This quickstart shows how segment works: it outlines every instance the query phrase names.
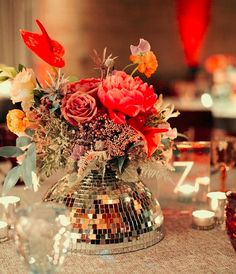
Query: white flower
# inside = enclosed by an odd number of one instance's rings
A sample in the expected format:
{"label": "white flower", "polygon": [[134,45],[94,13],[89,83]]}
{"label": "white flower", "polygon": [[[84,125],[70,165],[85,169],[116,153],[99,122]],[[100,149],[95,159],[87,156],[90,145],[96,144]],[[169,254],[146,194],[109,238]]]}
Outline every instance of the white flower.
{"label": "white flower", "polygon": [[32,69],[23,69],[22,71],[17,74],[12,83],[12,88],[11,86],[10,93],[11,99],[14,103],[21,102],[23,110],[25,111],[29,110],[29,109],[32,104],[34,100],[34,96],[33,91],[36,87],[36,78]]}

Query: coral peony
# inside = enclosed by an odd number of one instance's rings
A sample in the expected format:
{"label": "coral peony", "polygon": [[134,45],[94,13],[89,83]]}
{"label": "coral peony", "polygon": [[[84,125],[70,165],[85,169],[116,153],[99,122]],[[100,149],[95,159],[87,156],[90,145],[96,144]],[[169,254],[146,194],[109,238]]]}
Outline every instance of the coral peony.
{"label": "coral peony", "polygon": [[25,129],[29,127],[30,125],[30,123],[28,119],[23,111],[18,109],[14,109],[9,111],[6,118],[7,118],[7,125],[10,131],[18,135],[20,135],[24,133]]}
{"label": "coral peony", "polygon": [[61,110],[64,117],[69,123],[75,126],[76,126],[80,123],[82,123],[90,121],[96,114],[97,113],[96,100],[91,96],[89,94],[78,91],[72,94],[69,94],[63,98]]}
{"label": "coral peony", "polygon": [[91,95],[91,96],[95,96],[97,92],[98,88],[98,86],[101,81],[100,79],[90,78],[86,78],[88,79],[82,79],[76,82],[68,83],[64,86],[62,91],[64,95],[74,93],[78,91],[83,92],[85,92]]}
{"label": "coral peony", "polygon": [[17,74],[12,83],[12,88],[11,86],[10,93],[11,99],[14,103],[21,102],[22,107],[24,111],[28,111],[32,105],[34,101],[34,92],[33,92],[36,87],[36,78],[32,69],[23,69],[22,71]]}
{"label": "coral peony", "polygon": [[131,117],[135,117],[140,113],[144,113],[150,110],[157,101],[157,97],[152,86],[148,86],[148,84],[143,82],[138,76],[134,78],[121,71],[116,71],[113,75],[106,78],[99,87],[98,92],[98,96],[103,105],[108,109],[111,118],[114,122],[119,123],[126,123],[126,116]]}

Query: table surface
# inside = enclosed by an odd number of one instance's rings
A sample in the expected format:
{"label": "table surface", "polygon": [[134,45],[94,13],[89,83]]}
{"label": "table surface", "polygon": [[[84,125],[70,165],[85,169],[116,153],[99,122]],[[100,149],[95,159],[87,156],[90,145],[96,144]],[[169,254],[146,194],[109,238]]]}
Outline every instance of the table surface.
{"label": "table surface", "polygon": [[183,98],[169,97],[165,97],[164,99],[166,103],[169,103],[174,105],[176,110],[183,111],[211,111],[214,118],[222,118],[235,119],[236,117],[236,100],[219,99],[215,99],[213,100],[213,104],[212,106],[208,108],[203,106],[203,105],[200,98],[195,98],[191,100],[190,99],[188,100]]}
{"label": "table surface", "polygon": [[[161,273],[165,274],[172,273],[193,273],[200,274],[204,273],[229,274],[236,274],[236,254],[228,238],[225,229],[220,227],[207,231],[200,231],[191,228],[191,205],[180,203],[175,200],[163,201],[162,205],[165,218],[165,238],[157,244],[149,248],[134,252],[125,254],[100,256],[72,254],[68,255],[62,268],[59,274],[100,273],[150,273]],[[24,264],[20,259],[16,252],[13,240],[8,241],[0,244],[0,274],[26,274],[27,270]],[[12,190],[11,194],[20,196],[22,207],[36,201],[40,201],[43,195],[50,185],[45,183],[38,192],[33,194],[28,190],[26,190],[22,187],[16,187]]]}

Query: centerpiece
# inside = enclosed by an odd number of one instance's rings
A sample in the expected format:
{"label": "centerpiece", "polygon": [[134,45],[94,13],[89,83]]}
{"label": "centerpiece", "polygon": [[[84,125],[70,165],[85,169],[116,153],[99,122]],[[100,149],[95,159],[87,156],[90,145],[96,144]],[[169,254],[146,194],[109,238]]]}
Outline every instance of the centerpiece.
{"label": "centerpiece", "polygon": [[[60,68],[64,67],[64,48],[57,41],[52,40],[41,23],[36,20],[42,34],[21,31],[22,38],[28,48],[53,67],[44,82],[39,82],[32,70],[21,65],[17,69],[1,66],[1,80],[8,81],[11,87],[9,92],[13,103],[20,102],[22,109],[11,109],[6,117],[9,130],[18,135],[16,146],[0,147],[0,156],[17,157],[18,165],[11,170],[6,177],[3,188],[3,193],[7,193],[17,182],[20,177],[28,188],[37,190],[39,186],[39,177],[50,176],[59,168],[67,171],[66,175],[48,190],[44,198],[45,202],[51,201],[65,204],[70,210],[70,217],[73,228],[71,236],[73,250],[89,254],[110,254],[137,250],[155,244],[163,238],[163,215],[159,204],[143,181],[147,177],[156,177],[157,180],[166,175],[166,170],[171,169],[169,162],[171,156],[173,140],[178,132],[169,125],[168,119],[178,115],[173,106],[164,103],[162,96],[157,97],[153,87],[134,74],[139,72],[149,77],[157,70],[158,62],[147,40],[141,39],[137,46],[131,45],[130,63],[122,70],[115,70],[115,57],[106,54],[106,48],[101,56],[94,50],[93,59],[96,68],[100,73],[99,78],[90,78],[73,81],[62,73]],[[126,73],[132,69],[131,74]]]}

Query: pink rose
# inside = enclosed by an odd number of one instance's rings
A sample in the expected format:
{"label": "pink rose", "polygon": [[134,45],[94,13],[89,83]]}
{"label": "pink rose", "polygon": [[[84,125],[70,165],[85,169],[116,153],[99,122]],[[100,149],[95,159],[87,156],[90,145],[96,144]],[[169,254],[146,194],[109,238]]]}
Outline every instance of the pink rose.
{"label": "pink rose", "polygon": [[78,91],[87,93],[91,95],[91,96],[95,96],[97,92],[98,88],[98,86],[101,81],[100,79],[90,78],[86,78],[88,79],[82,79],[76,82],[69,83],[65,85],[63,89],[63,93],[64,95],[74,93]]}
{"label": "pink rose", "polygon": [[62,104],[61,111],[65,119],[71,124],[75,126],[76,126],[80,123],[84,123],[90,121],[96,114],[97,113],[96,100],[91,96],[89,94],[78,91],[72,94],[69,94],[62,99]]}
{"label": "pink rose", "polygon": [[104,79],[98,89],[98,96],[103,105],[108,109],[111,118],[114,122],[119,123],[125,123],[126,119],[126,116],[130,117],[134,117],[141,113],[145,113],[151,110],[156,102],[157,101],[157,97],[152,86],[148,86],[148,84],[143,82],[138,76],[134,78],[121,71],[116,71],[112,76],[108,76],[105,80]]}

